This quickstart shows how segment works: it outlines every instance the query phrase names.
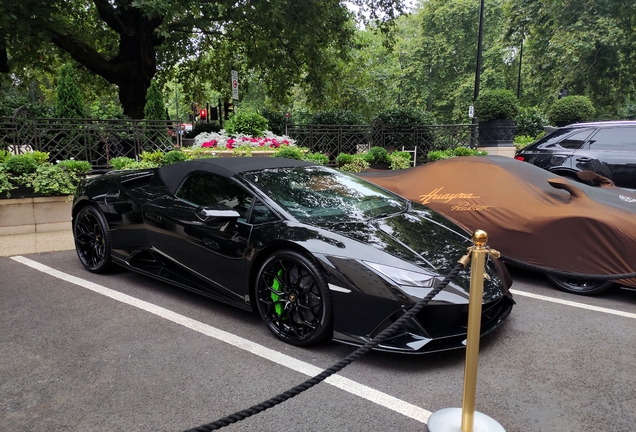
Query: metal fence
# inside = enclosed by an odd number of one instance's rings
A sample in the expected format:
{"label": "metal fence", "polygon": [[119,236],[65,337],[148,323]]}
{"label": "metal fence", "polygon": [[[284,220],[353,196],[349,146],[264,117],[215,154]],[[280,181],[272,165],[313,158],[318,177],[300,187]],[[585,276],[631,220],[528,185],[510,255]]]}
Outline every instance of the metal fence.
{"label": "metal fence", "polygon": [[[177,134],[170,131],[180,130],[181,126],[164,121],[134,120],[110,120],[35,118],[32,112],[20,107],[12,117],[0,117],[0,148],[18,154],[34,150],[49,152],[51,160],[77,159],[89,161],[96,170],[108,167],[110,160],[115,157],[125,156],[135,158],[144,151],[168,151],[177,144]],[[418,156],[426,156],[431,150],[442,150],[461,146],[475,148],[477,141],[477,126],[470,124],[440,125],[425,125],[397,128],[387,126],[377,119],[369,125],[287,125],[286,134],[296,140],[296,144],[327,155],[333,160],[340,153],[356,154],[376,145],[391,150],[415,151]]]}
{"label": "metal fence", "polygon": [[51,160],[77,159],[89,161],[95,169],[107,168],[111,158],[123,156],[135,158],[143,151],[168,151],[175,147],[176,137],[171,136],[170,131],[173,125],[165,121],[135,120],[116,120],[35,118],[30,111],[22,108],[17,110],[13,117],[0,118],[0,149],[7,150],[15,155],[34,150],[48,152]]}
{"label": "metal fence", "polygon": [[472,124],[434,125],[422,125],[410,127],[388,127],[377,120],[369,125],[287,125],[286,135],[296,140],[298,146],[307,147],[313,152],[319,152],[334,158],[341,153],[353,154],[357,152],[367,150],[371,147],[378,146],[391,150],[403,150],[412,151],[417,149],[417,154],[424,156],[434,150],[441,150],[459,147],[466,147],[475,148],[477,144],[477,126]]}

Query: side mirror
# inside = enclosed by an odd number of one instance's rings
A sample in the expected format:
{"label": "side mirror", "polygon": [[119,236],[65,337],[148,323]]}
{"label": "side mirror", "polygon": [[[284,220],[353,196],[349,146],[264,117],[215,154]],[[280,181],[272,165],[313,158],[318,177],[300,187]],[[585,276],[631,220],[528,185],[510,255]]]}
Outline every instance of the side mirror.
{"label": "side mirror", "polygon": [[567,180],[563,178],[553,178],[547,180],[549,184],[553,187],[557,189],[561,189],[565,190],[570,193],[572,197],[579,198],[583,198],[588,196],[584,191],[573,185]]}
{"label": "side mirror", "polygon": [[223,205],[219,205],[215,206],[202,206],[197,208],[195,212],[196,216],[203,222],[235,222],[241,216],[237,211]]}

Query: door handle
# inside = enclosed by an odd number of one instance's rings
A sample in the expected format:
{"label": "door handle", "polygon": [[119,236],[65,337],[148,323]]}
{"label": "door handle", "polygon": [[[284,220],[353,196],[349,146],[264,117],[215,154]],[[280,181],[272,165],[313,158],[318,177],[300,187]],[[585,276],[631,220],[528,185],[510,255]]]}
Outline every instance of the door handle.
{"label": "door handle", "polygon": [[592,161],[592,158],[588,157],[583,157],[579,158],[574,159],[579,162],[588,162]]}

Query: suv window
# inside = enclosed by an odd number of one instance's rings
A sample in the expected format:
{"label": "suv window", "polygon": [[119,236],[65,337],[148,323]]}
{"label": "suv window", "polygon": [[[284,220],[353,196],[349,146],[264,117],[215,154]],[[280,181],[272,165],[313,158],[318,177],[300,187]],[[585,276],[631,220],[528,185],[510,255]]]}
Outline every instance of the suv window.
{"label": "suv window", "polygon": [[541,139],[535,143],[532,147],[542,149],[553,149],[558,148],[575,149],[580,148],[585,142],[587,138],[594,129],[581,129],[571,128],[569,129],[559,129]]}
{"label": "suv window", "polygon": [[207,173],[193,173],[181,184],[176,193],[177,197],[196,206],[211,206],[222,204],[236,211],[240,214],[239,221],[246,222],[248,212],[252,203],[253,199],[252,195],[246,191],[237,184],[228,179]]}
{"label": "suv window", "polygon": [[613,128],[601,129],[594,136],[590,142],[590,149],[595,150],[608,150],[631,151],[636,151],[636,127],[623,127],[621,128]]}
{"label": "suv window", "polygon": [[582,147],[585,143],[593,130],[591,129],[584,129],[584,130],[569,136],[559,142],[559,146],[563,148],[572,149],[578,149]]}

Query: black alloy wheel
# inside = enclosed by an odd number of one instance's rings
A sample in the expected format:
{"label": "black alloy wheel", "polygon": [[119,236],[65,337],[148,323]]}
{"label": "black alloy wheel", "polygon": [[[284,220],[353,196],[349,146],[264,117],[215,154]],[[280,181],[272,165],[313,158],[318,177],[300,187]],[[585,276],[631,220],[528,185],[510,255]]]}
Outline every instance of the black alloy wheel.
{"label": "black alloy wheel", "polygon": [[333,331],[333,319],[332,302],[325,276],[321,270],[307,257],[297,252],[290,250],[283,250],[275,253],[266,260],[262,266],[257,277],[256,296],[257,307],[262,318],[272,332],[280,339],[288,343],[299,346],[304,346],[316,343],[327,338],[331,338]]}
{"label": "black alloy wheel", "polygon": [[92,206],[88,206],[81,209],[76,216],[74,221],[73,232],[76,251],[80,260],[86,269],[95,273],[101,273],[107,271],[111,266],[111,258],[110,254],[111,250],[110,234],[104,217],[98,209]]}
{"label": "black alloy wheel", "polygon": [[546,274],[547,278],[560,289],[571,293],[583,295],[597,295],[606,291],[616,285],[610,281],[593,281],[577,279],[568,279]]}

